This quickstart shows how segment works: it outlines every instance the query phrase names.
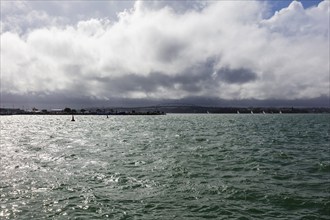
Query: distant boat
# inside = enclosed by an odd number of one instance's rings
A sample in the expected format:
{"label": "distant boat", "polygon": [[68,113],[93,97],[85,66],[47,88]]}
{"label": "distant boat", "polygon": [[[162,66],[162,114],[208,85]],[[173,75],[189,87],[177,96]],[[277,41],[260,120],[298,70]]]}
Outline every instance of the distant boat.
{"label": "distant boat", "polygon": [[71,121],[75,121],[73,114],[72,117]]}
{"label": "distant boat", "polygon": [[239,110],[238,112],[237,110],[237,114],[240,114]]}
{"label": "distant boat", "polygon": [[107,114],[107,118],[110,118],[108,116]]}
{"label": "distant boat", "polygon": [[207,114],[210,114],[209,110],[208,112],[207,110]]}
{"label": "distant boat", "polygon": [[252,110],[251,113],[252,114],[254,114]]}
{"label": "distant boat", "polygon": [[282,114],[282,111],[280,109],[279,114]]}
{"label": "distant boat", "polygon": [[264,110],[262,113],[265,114],[266,114]]}

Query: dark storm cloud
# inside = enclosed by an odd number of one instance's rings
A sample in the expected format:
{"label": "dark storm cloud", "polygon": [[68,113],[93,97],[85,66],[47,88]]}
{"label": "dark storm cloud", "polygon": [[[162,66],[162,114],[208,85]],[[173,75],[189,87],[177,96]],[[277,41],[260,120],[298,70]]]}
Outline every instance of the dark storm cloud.
{"label": "dark storm cloud", "polygon": [[138,74],[126,74],[122,76],[111,78],[94,78],[93,80],[100,82],[104,88],[108,90],[109,92],[121,93],[140,91],[148,93],[154,92],[161,87],[169,89],[173,89],[174,85],[178,85],[182,88],[186,90],[195,91],[200,89],[196,87],[193,81],[194,79],[199,80],[203,80],[198,75],[190,77],[186,76],[170,76],[164,73],[158,72],[154,72],[147,76],[143,76]]}
{"label": "dark storm cloud", "polygon": [[73,64],[67,64],[69,65],[64,65],[63,67],[63,71],[66,73],[71,75],[72,76],[77,75],[79,76],[83,70],[83,67],[81,65]]}
{"label": "dark storm cloud", "polygon": [[207,5],[207,1],[191,0],[182,0],[176,1],[170,0],[172,1],[166,0],[159,0],[155,1],[141,1],[144,7],[155,10],[157,10],[161,9],[165,7],[169,7],[178,13],[184,13],[191,10],[197,10],[197,11],[201,10]]}
{"label": "dark storm cloud", "polygon": [[254,72],[250,70],[245,68],[233,69],[225,68],[223,68],[217,71],[217,75],[224,81],[231,84],[241,84],[256,80],[257,78],[257,74]]}
{"label": "dark storm cloud", "polygon": [[184,43],[176,40],[177,39],[173,39],[167,38],[169,39],[162,39],[160,43],[159,41],[159,44],[157,52],[157,57],[160,61],[165,62],[170,62],[174,60],[179,58],[180,52],[184,50],[186,46],[185,45]]}
{"label": "dark storm cloud", "polygon": [[218,81],[215,81],[213,77],[214,70],[215,58],[207,59],[204,63],[200,63],[193,66],[181,72],[174,75],[170,75],[165,72],[152,72],[148,75],[144,75],[137,73],[123,74],[122,76],[112,77],[92,77],[86,78],[90,81],[95,81],[100,83],[103,88],[111,93],[122,93],[138,91],[149,93],[155,92],[160,88],[165,88],[169,90],[174,89],[179,89],[190,93],[194,93],[202,91],[206,88],[210,88],[214,87],[218,85]]}
{"label": "dark storm cloud", "polygon": [[181,88],[186,91],[191,92],[199,92],[207,88],[210,88],[215,87],[218,85],[218,81],[214,80],[215,79],[211,76],[214,72],[214,66],[216,62],[217,58],[210,58],[205,61],[205,62],[197,64],[194,66],[187,69],[177,76],[175,78],[175,82],[179,82],[182,86]]}
{"label": "dark storm cloud", "polygon": [[103,77],[94,78],[95,81],[101,82],[102,86],[110,92],[110,93],[113,92],[118,94],[123,93],[135,91],[152,92],[156,90],[160,85],[162,85],[166,87],[170,87],[171,85],[171,81],[170,77],[164,74],[155,72],[156,73],[153,73],[148,76],[144,76],[136,74],[126,74],[122,76],[114,77],[110,78],[110,77],[101,78]]}

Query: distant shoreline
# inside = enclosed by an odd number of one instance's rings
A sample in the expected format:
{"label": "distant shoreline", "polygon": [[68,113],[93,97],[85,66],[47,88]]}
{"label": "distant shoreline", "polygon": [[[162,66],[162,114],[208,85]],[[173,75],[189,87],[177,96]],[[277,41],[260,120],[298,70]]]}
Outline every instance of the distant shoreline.
{"label": "distant shoreline", "polygon": [[281,108],[263,107],[215,107],[193,106],[151,106],[149,107],[140,107],[126,108],[122,107],[114,108],[90,108],[82,109],[78,110],[69,108],[61,109],[46,110],[46,109],[41,110],[35,109],[30,110],[26,110],[11,108],[0,108],[0,115],[164,115],[172,113],[178,113],[187,114],[191,113],[200,114],[297,114],[302,113],[306,114],[313,113],[330,113],[330,108],[303,108],[285,107]]}
{"label": "distant shoreline", "polygon": [[106,114],[88,113],[84,113],[86,114],[80,113],[72,113],[68,114],[64,113],[0,113],[0,115],[63,115],[63,116],[67,115],[71,116],[72,115],[87,115],[85,116],[92,115],[104,116],[119,115],[166,115],[166,113],[151,113],[147,112],[145,113],[133,113],[135,114],[130,113],[126,113],[110,114]]}

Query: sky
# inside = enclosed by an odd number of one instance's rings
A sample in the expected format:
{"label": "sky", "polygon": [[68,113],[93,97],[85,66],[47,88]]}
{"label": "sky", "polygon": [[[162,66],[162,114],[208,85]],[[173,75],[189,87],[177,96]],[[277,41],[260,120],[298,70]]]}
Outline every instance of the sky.
{"label": "sky", "polygon": [[12,106],[37,106],[55,108],[68,106],[81,107],[97,105],[102,106],[139,106],[174,102],[201,105],[221,106],[224,102],[228,105],[267,105],[330,106],[329,40],[330,0],[281,1],[269,0],[229,0],[207,1],[190,0],[126,1],[11,1],[1,0],[1,107]]}

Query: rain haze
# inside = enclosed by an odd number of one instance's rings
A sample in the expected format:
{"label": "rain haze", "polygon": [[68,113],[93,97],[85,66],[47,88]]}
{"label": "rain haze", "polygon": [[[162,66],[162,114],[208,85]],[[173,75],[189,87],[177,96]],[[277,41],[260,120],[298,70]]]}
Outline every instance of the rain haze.
{"label": "rain haze", "polygon": [[329,106],[330,87],[329,64],[329,25],[330,1],[253,1],[167,1],[1,1],[1,106],[40,106],[49,108],[69,106],[141,106],[175,102],[199,105],[220,106],[224,105],[249,106],[253,105],[282,106]]}

